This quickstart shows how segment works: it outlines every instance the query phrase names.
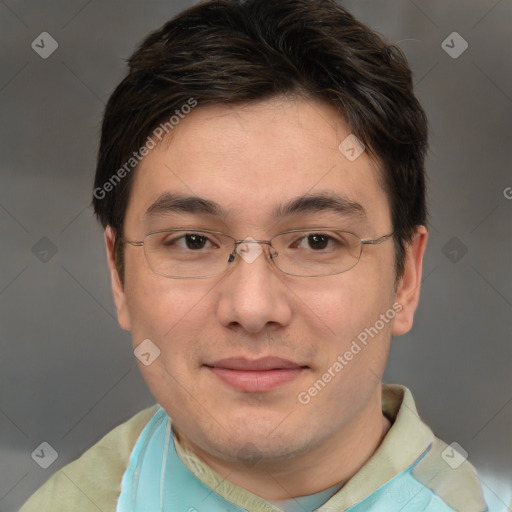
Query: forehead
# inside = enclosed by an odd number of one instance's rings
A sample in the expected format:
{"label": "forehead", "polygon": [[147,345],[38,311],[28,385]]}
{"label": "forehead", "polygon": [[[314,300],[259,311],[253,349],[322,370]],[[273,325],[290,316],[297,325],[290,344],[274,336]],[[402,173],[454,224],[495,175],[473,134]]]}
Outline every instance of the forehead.
{"label": "forehead", "polygon": [[[324,207],[330,200],[330,212],[333,216],[344,208],[347,215],[377,228],[376,223],[385,223],[389,215],[387,198],[379,183],[379,171],[365,151],[352,162],[340,151],[339,146],[351,133],[341,116],[330,106],[315,100],[296,100],[276,98],[267,101],[236,106],[199,106],[180,121],[162,141],[144,157],[136,169],[124,226],[143,226],[149,219],[164,215],[167,206],[179,204],[180,199],[188,198],[188,207],[174,209],[174,213],[188,213],[218,218],[235,229],[240,226],[264,229],[275,224],[280,217],[312,213],[315,207],[304,207],[304,198],[316,196],[318,207],[320,195],[324,197]],[[204,200],[202,207],[198,201],[192,204],[190,197]]]}

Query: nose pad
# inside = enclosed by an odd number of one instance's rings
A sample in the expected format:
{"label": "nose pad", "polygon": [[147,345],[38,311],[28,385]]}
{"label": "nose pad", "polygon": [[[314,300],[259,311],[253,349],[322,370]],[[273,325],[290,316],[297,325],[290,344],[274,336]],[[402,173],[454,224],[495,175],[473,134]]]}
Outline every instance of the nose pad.
{"label": "nose pad", "polygon": [[273,248],[269,247],[269,253],[268,257],[269,259],[273,259],[277,257],[278,255],[278,253],[274,251],[273,253]]}

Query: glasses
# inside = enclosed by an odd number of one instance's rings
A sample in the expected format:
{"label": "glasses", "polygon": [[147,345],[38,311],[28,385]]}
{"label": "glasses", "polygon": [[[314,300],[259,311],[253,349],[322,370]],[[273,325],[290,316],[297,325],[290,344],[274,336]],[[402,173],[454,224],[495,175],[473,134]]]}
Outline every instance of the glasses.
{"label": "glasses", "polygon": [[[392,237],[394,232],[376,239],[362,239],[352,232],[338,230],[334,228],[295,229],[278,234],[268,240],[238,240],[219,231],[173,228],[164,230],[154,231],[146,235],[143,241],[130,241],[121,239],[124,243],[134,246],[143,246],[146,259],[151,270],[161,276],[177,279],[199,279],[218,276],[227,271],[235,260],[237,254],[250,263],[262,253],[283,273],[294,276],[307,277],[321,277],[343,273],[353,268],[360,260],[363,245],[375,245],[380,244]],[[263,244],[265,248],[251,246],[245,245],[250,243]]]}

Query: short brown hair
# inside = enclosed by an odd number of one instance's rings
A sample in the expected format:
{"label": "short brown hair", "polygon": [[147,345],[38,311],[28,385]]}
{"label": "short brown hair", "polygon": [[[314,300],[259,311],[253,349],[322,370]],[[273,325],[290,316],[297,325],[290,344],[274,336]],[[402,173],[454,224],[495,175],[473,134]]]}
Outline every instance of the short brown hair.
{"label": "short brown hair", "polygon": [[410,242],[417,226],[427,224],[425,160],[427,145],[427,122],[425,114],[413,92],[412,73],[400,48],[388,43],[332,0],[211,0],[196,5],[179,14],[145,39],[128,61],[129,72],[112,94],[105,109],[95,178],[93,203],[95,214],[103,226],[111,225],[116,233],[116,264],[122,280],[124,275],[123,249],[120,239],[134,173],[123,173],[123,178],[105,193],[103,187],[145,142],[149,134],[192,98],[200,105],[262,101],[283,94],[322,99],[336,108],[382,169],[381,182],[390,202],[396,252],[395,263],[397,279],[403,274],[406,244]]}

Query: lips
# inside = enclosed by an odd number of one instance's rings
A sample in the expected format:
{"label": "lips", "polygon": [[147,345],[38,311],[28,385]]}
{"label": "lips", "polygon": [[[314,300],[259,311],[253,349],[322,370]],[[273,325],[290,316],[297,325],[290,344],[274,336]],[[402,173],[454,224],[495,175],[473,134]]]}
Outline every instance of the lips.
{"label": "lips", "polygon": [[228,358],[219,360],[205,365],[210,367],[244,371],[261,371],[281,369],[285,369],[302,368],[303,366],[288,360],[277,357],[267,357],[254,360],[250,360],[242,357],[237,357],[235,358]]}
{"label": "lips", "polygon": [[293,380],[302,374],[309,367],[300,365],[291,361],[277,357],[267,357],[255,360],[251,360],[242,358],[231,358],[223,359],[203,365],[217,378],[232,388],[247,393],[258,393],[267,392],[279,387]]}

